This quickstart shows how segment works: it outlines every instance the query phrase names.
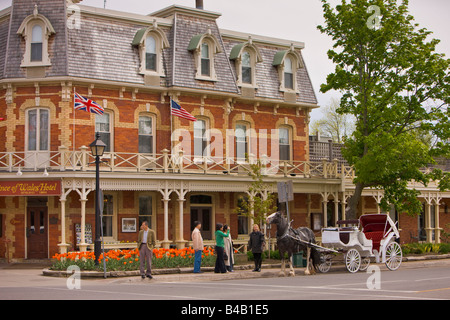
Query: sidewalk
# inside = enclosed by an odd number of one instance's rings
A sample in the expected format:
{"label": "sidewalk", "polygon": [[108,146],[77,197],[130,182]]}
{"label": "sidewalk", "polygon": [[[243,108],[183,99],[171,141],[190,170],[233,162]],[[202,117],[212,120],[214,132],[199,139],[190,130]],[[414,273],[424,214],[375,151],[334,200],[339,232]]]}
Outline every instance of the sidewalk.
{"label": "sidewalk", "polygon": [[[238,265],[234,266],[234,272],[229,272],[225,274],[218,274],[214,273],[214,267],[201,267],[202,274],[193,274],[193,268],[183,268],[155,269],[151,272],[155,279],[150,280],[141,278],[138,270],[132,271],[114,271],[106,272],[107,278],[122,278],[124,282],[152,281],[175,282],[200,281],[230,280],[241,279],[278,277],[281,269],[281,263],[276,264],[263,264],[261,272],[253,272],[254,264]],[[450,254],[444,254],[440,255],[432,255],[412,256],[404,257],[401,268],[418,268],[427,267],[435,265],[450,265]],[[80,274],[82,279],[104,278],[104,271],[84,271]],[[42,270],[44,276],[63,277],[67,277],[72,274],[65,271],[54,271],[46,268]],[[329,273],[347,271],[342,259],[335,259]],[[305,270],[304,266],[295,268],[296,275],[303,275]],[[287,264],[286,273],[288,275],[289,269]],[[385,265],[378,264],[385,269]]]}

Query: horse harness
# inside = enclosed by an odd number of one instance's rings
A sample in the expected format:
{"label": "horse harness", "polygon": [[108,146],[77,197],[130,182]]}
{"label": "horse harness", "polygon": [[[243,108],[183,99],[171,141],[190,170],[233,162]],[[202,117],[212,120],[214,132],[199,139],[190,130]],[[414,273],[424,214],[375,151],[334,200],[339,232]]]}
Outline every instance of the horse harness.
{"label": "horse harness", "polygon": [[[306,239],[307,237],[303,232],[298,230],[291,227],[291,224],[293,220],[292,219],[283,235],[279,237],[277,235],[277,241],[281,240],[287,237],[291,238],[295,241],[300,242],[310,247],[314,247],[320,249],[337,253],[338,251],[329,248],[325,248],[316,244],[311,243],[311,241],[306,241],[301,239],[300,236],[300,232]],[[292,236],[289,234],[289,230],[292,230],[296,237]]]}

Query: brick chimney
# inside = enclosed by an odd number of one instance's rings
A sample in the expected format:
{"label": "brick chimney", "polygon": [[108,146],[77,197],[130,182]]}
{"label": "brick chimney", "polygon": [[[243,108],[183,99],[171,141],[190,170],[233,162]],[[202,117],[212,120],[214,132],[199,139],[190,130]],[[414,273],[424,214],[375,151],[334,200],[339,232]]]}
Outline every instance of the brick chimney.
{"label": "brick chimney", "polygon": [[203,7],[203,0],[196,0],[196,9],[201,9],[201,10],[205,9]]}

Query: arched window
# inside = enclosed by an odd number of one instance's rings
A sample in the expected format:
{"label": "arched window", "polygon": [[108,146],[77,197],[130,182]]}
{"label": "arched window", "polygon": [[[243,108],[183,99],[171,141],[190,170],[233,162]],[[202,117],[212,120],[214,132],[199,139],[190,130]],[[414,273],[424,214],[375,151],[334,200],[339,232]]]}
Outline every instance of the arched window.
{"label": "arched window", "polygon": [[294,72],[292,60],[288,55],[285,59],[284,64],[284,84],[286,89],[294,89]]}
{"label": "arched window", "polygon": [[168,40],[164,31],[159,28],[157,23],[155,20],[152,26],[147,28],[139,29],[136,33],[132,42],[132,46],[138,47],[139,56],[140,60],[139,73],[149,77],[159,84],[159,77],[163,77],[165,76],[162,56],[165,49],[170,47]]}
{"label": "arched window", "polygon": [[35,109],[29,109],[27,112],[27,151],[49,151],[49,129],[50,128],[49,121],[49,109],[44,109],[39,108]]}
{"label": "arched window", "polygon": [[153,117],[149,115],[140,115],[139,118],[139,132],[138,130],[139,136],[138,138],[139,142],[139,153],[152,154],[154,151],[154,128]]}
{"label": "arched window", "polygon": [[25,50],[21,64],[21,67],[33,67],[50,66],[51,64],[48,47],[49,37],[56,33],[50,22],[45,16],[39,14],[37,5],[36,5],[33,13],[25,18],[16,32],[21,35],[25,41]]}
{"label": "arched window", "polygon": [[155,71],[157,70],[157,52],[156,41],[154,37],[150,35],[151,36],[147,36],[145,43],[146,49],[146,54],[145,56],[146,60],[146,70]]}
{"label": "arched window", "polygon": [[201,46],[201,75],[209,77],[211,74],[210,52],[210,51],[208,42],[204,42]]}
{"label": "arched window", "polygon": [[246,159],[246,154],[248,155],[249,151],[248,150],[248,133],[247,129],[248,129],[247,125],[244,123],[237,123],[236,126],[235,133],[235,137],[236,157],[237,161],[245,161]]}
{"label": "arched window", "polygon": [[241,64],[242,72],[242,83],[251,84],[252,84],[252,65],[251,56],[249,52],[245,50],[242,54],[242,66]]}
{"label": "arched window", "polygon": [[301,55],[292,45],[291,48],[288,50],[279,51],[275,54],[273,62],[273,66],[278,69],[280,87],[279,91],[299,94],[299,90],[297,80],[297,74],[299,69],[304,67]]}
{"label": "arched window", "polygon": [[192,37],[189,43],[188,50],[193,53],[194,60],[196,72],[195,75],[195,79],[199,80],[208,81],[217,81],[217,75],[215,71],[215,65],[214,60],[217,53],[221,52],[221,46],[218,40],[211,32],[209,29],[208,32],[204,34],[199,34]]}
{"label": "arched window", "polygon": [[100,140],[106,144],[105,152],[112,152],[113,150],[113,140],[112,136],[114,125],[113,127],[112,120],[112,116],[113,114],[109,112],[104,112],[103,114],[99,115],[100,114],[95,115],[95,132],[99,133],[100,135]]}
{"label": "arched window", "polygon": [[291,160],[291,132],[290,128],[286,127],[280,127],[279,130],[279,160],[283,161],[287,161]]}
{"label": "arched window", "polygon": [[235,61],[237,79],[237,85],[242,87],[257,89],[256,74],[257,64],[263,61],[262,56],[258,47],[254,45],[250,36],[249,41],[235,45],[232,49],[230,53],[230,59]]}
{"label": "arched window", "polygon": [[43,38],[43,31],[42,27],[38,24],[33,26],[32,30],[31,47],[31,62],[42,61]]}
{"label": "arched window", "polygon": [[194,124],[194,156],[197,157],[204,157],[208,156],[207,144],[208,142],[206,130],[207,130],[207,125],[206,120],[201,119],[197,119],[197,120]]}

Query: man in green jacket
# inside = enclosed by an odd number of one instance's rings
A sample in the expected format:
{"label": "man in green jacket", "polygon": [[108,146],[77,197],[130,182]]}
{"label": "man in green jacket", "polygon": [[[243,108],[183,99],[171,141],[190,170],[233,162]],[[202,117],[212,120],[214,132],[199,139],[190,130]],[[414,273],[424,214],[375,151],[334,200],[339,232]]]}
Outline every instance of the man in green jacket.
{"label": "man in green jacket", "polygon": [[[153,278],[151,274],[151,265],[153,253],[153,248],[155,247],[156,241],[155,232],[148,228],[148,221],[143,221],[141,229],[138,236],[138,245],[140,256],[140,273],[143,280],[146,276],[150,279]],[[145,263],[147,263],[147,271],[144,273],[145,267]]]}

